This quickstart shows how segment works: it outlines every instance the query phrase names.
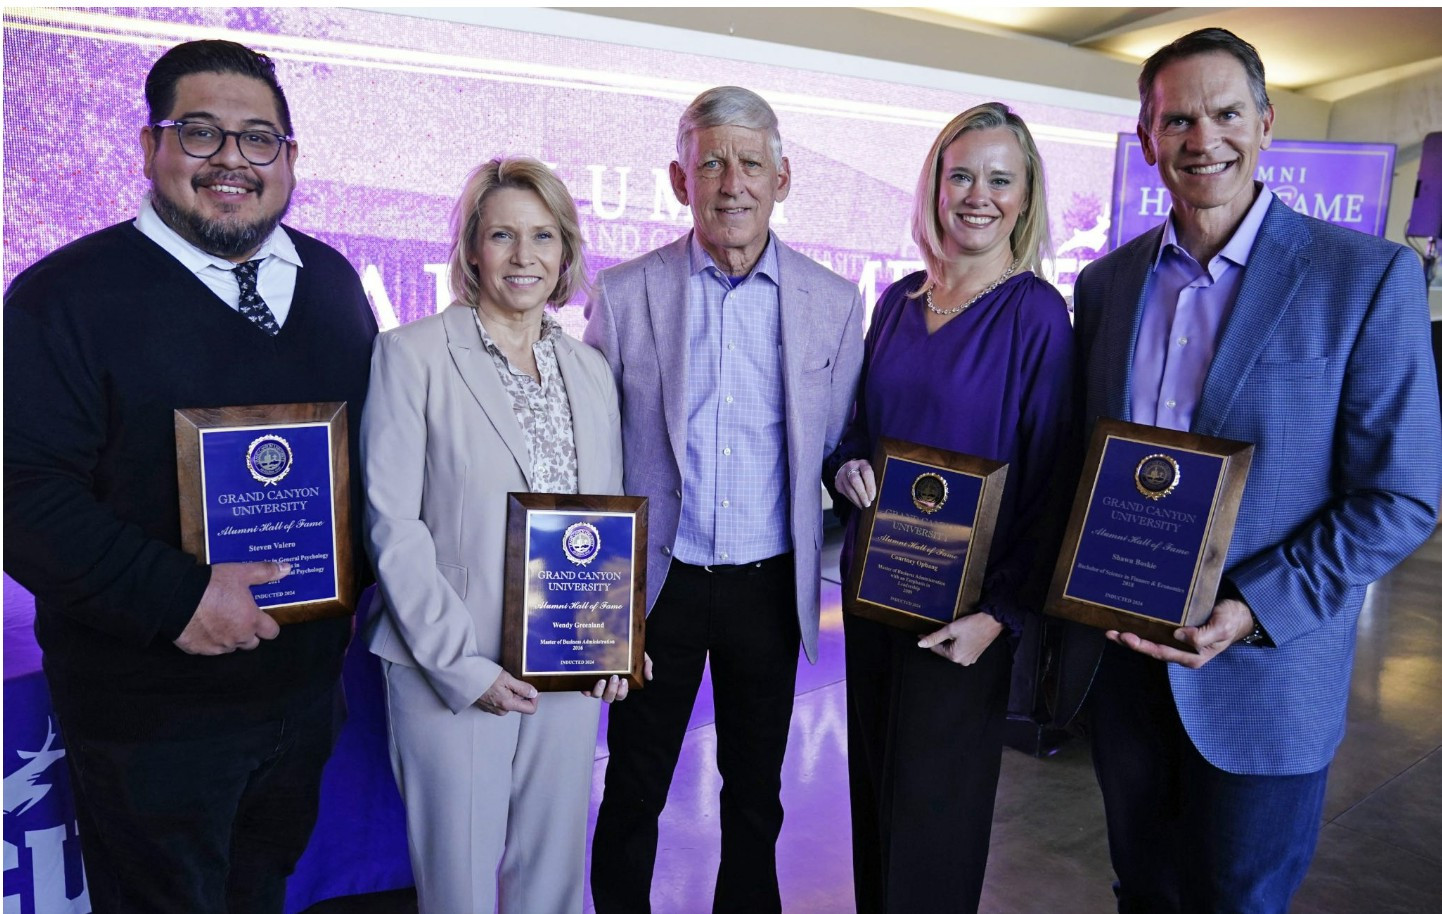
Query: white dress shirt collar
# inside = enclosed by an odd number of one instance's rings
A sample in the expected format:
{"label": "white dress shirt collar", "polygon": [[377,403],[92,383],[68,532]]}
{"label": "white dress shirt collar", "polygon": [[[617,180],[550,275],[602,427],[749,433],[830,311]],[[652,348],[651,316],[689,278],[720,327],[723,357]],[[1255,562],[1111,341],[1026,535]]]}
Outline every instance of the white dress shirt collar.
{"label": "white dress shirt collar", "polygon": [[[201,250],[181,236],[156,213],[147,194],[134,224],[141,232],[173,256],[192,272],[199,274],[209,266],[228,272],[236,265],[232,262]],[[304,266],[291,239],[281,226],[277,226],[250,259],[263,259],[274,256],[297,267]]]}

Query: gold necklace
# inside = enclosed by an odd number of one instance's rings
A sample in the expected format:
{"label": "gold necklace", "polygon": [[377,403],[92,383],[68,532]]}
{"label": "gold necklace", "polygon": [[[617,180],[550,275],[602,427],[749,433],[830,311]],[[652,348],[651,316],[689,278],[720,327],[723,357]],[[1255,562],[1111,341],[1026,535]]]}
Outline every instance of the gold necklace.
{"label": "gold necklace", "polygon": [[996,289],[1011,276],[1017,265],[1015,258],[1000,276],[994,281],[960,306],[949,309],[939,309],[934,306],[932,288],[928,288],[925,295],[925,304],[927,309],[938,316],[949,316],[963,312],[980,299]]}

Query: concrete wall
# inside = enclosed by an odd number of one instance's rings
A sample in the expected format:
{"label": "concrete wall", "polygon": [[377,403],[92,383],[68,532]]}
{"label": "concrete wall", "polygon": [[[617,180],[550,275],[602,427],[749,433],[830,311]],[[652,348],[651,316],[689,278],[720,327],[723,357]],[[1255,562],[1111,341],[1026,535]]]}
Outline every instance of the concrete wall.
{"label": "concrete wall", "polygon": [[[838,8],[591,8],[573,8],[576,13],[744,39],[751,39],[996,78],[1135,101],[1137,65],[1096,52],[1027,36],[967,31],[860,9]],[[1271,94],[1277,113],[1275,131],[1277,138],[1394,143],[1398,149],[1386,237],[1402,243],[1416,181],[1422,136],[1442,127],[1442,60],[1433,64],[1409,67],[1393,81],[1333,99],[1272,88]],[[1433,314],[1442,317],[1442,288],[1433,288]]]}
{"label": "concrete wall", "polygon": [[1340,141],[1374,142],[1380,139],[1397,145],[1397,163],[1389,214],[1387,237],[1400,239],[1403,235],[1415,188],[1423,139],[1428,133],[1442,130],[1442,58],[1427,69],[1393,82],[1333,102],[1327,138]]}
{"label": "concrete wall", "polygon": [[[1397,144],[1397,156],[1388,219],[1387,238],[1403,242],[1418,177],[1422,141],[1427,134],[1442,129],[1442,58],[1429,66],[1399,79],[1333,102],[1327,138],[1340,141],[1385,141]],[[1429,296],[1434,319],[1442,319],[1442,269],[1438,269]]]}
{"label": "concrete wall", "polygon": [[[972,32],[859,9],[833,8],[754,9],[750,8],[598,8],[574,8],[573,12],[784,44],[991,77],[1136,101],[1137,64],[1031,36]],[[1331,105],[1325,101],[1278,89],[1272,96],[1278,111],[1279,136],[1291,139],[1326,139]]]}

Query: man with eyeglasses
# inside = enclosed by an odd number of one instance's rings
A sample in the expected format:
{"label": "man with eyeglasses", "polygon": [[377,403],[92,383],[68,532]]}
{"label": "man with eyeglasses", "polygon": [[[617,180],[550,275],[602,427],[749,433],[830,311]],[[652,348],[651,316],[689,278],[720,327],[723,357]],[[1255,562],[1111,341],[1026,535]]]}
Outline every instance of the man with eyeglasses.
{"label": "man with eyeglasses", "polygon": [[[279,626],[253,602],[250,586],[282,578],[289,567],[270,562],[204,565],[181,550],[173,409],[346,400],[353,457],[376,325],[355,271],[338,251],[279,224],[290,202],[297,151],[287,104],[270,59],[230,41],[196,41],[173,47],[152,68],[144,85],[150,120],[139,132],[150,193],[137,218],[86,236],[45,257],[15,278],[4,302],[4,569],[36,595],[36,634],[66,749],[90,896],[95,912],[280,912],[286,883],[316,821],[321,771],[345,713],[338,678],[351,620],[336,619]],[[352,555],[364,555],[354,529]]]}

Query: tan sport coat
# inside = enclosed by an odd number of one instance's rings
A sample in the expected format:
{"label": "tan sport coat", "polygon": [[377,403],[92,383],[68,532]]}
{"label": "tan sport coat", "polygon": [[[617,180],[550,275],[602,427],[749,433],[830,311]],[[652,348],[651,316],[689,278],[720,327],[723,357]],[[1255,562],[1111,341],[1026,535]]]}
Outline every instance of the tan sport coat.
{"label": "tan sport coat", "polygon": [[[686,464],[688,350],[687,317],[690,270],[689,233],[672,243],[600,273],[588,305],[587,341],[604,353],[622,393],[624,433],[627,444],[626,493],[649,497],[648,609],[653,606],[667,575],[681,512],[682,470]],[[771,236],[777,250],[788,479],[775,481],[791,494],[790,527],[795,559],[796,602],[802,643],[809,660],[816,662],[820,598],[819,556],[822,543],[821,463],[835,449],[849,417],[862,362],[861,326],[863,302],[856,286]]]}

